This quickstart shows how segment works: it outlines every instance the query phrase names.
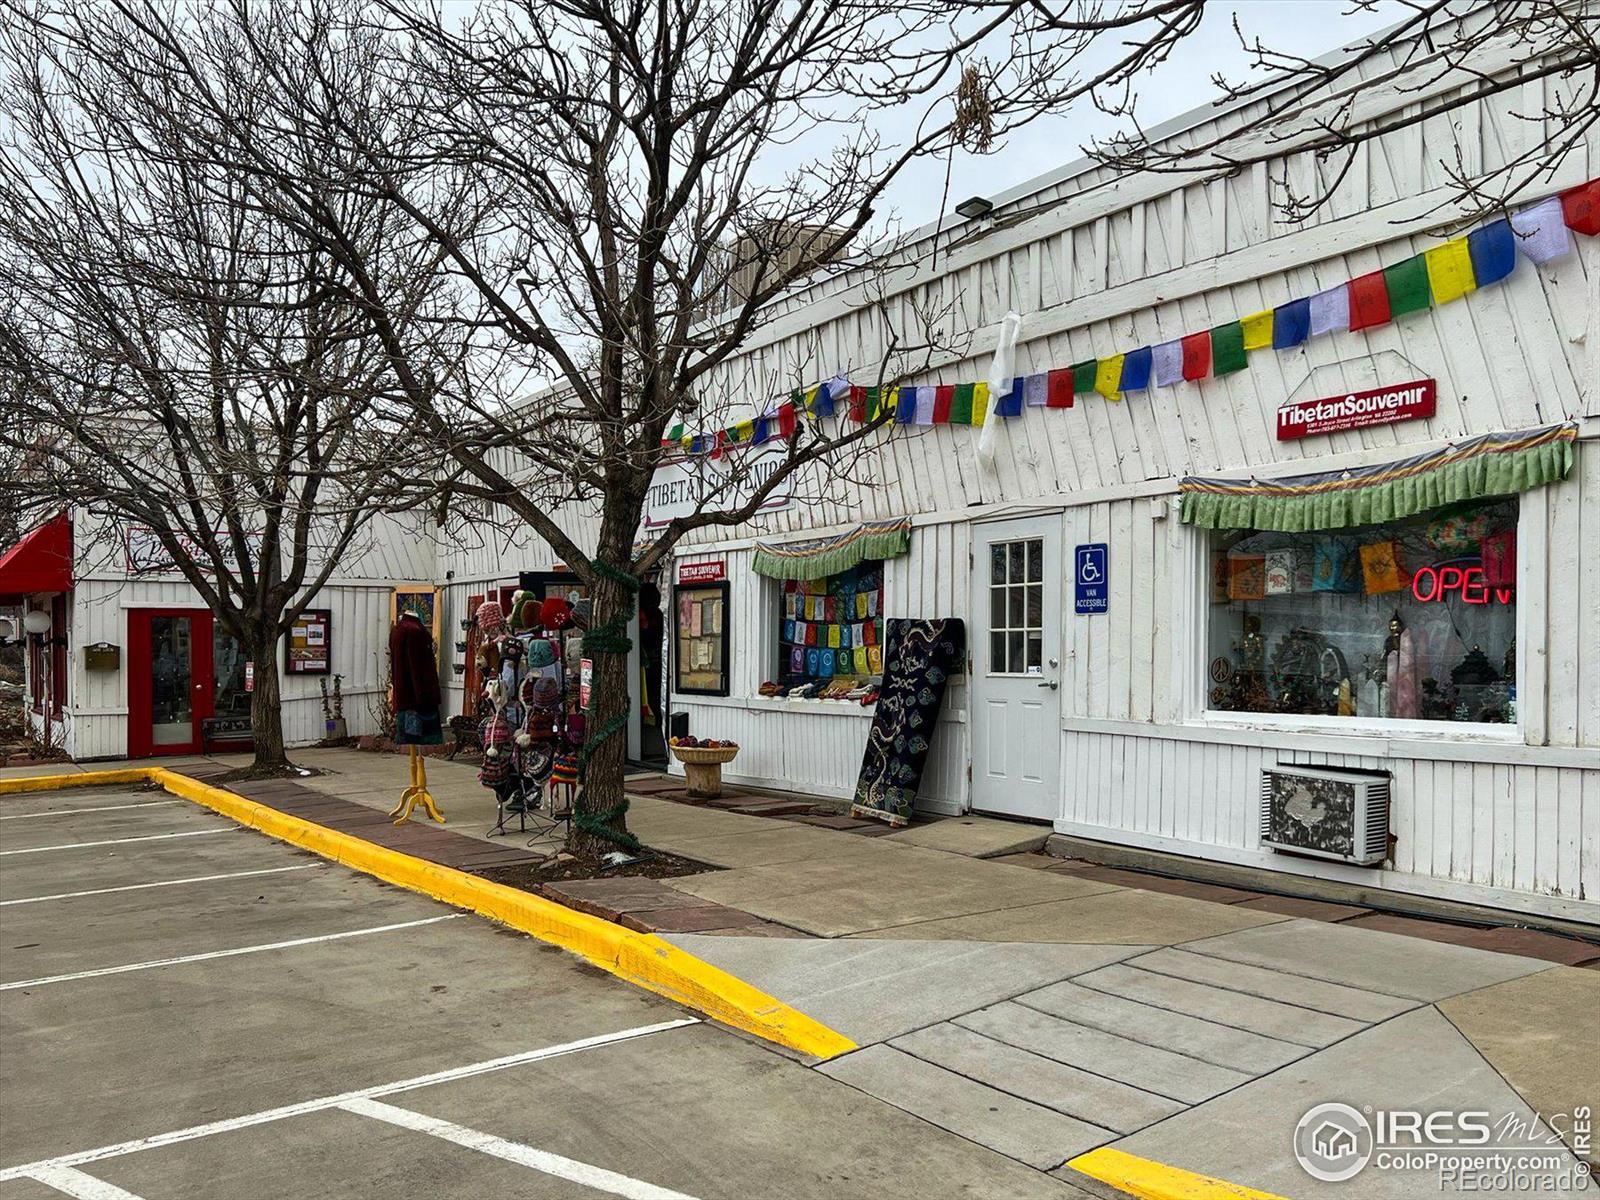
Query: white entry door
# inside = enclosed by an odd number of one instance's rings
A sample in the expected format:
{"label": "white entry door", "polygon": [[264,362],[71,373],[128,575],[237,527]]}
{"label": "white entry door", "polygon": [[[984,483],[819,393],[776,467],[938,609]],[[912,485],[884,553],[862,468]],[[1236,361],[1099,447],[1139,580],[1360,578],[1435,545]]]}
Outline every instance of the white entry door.
{"label": "white entry door", "polygon": [[1055,515],[974,526],[972,694],[969,704],[973,740],[972,807],[981,812],[1052,820],[1061,808],[1059,780],[1060,743],[1061,563],[1062,521]]}

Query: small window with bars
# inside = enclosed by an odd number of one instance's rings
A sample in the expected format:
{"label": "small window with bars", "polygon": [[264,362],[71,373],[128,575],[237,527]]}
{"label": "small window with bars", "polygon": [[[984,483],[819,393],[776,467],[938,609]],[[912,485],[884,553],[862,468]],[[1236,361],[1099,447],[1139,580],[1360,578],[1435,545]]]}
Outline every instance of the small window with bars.
{"label": "small window with bars", "polygon": [[992,544],[989,548],[989,656],[988,673],[1018,675],[1040,673],[1042,666],[1043,623],[1043,542],[1039,537]]}

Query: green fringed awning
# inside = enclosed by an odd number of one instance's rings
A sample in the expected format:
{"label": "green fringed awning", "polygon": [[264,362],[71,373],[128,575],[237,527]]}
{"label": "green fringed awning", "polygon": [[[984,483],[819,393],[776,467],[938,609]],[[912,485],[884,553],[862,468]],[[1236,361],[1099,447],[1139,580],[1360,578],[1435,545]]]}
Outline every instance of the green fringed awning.
{"label": "green fringed awning", "polygon": [[812,580],[841,572],[867,559],[886,559],[901,556],[909,551],[911,523],[907,517],[865,523],[848,532],[830,537],[783,543],[757,543],[754,567],[756,573],[773,578],[803,580]]}
{"label": "green fringed awning", "polygon": [[1399,519],[1454,503],[1515,494],[1565,478],[1571,468],[1577,431],[1574,423],[1506,433],[1488,434],[1435,451],[1376,467],[1263,480],[1186,477],[1179,483],[1182,521],[1205,528],[1250,529],[1301,532],[1370,525]]}

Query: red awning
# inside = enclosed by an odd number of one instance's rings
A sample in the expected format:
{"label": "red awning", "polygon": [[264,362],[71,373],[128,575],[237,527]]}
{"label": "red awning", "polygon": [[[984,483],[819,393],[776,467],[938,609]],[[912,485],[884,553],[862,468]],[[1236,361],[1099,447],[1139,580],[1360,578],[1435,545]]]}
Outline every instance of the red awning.
{"label": "red awning", "polygon": [[72,587],[72,531],[70,519],[64,513],[33,530],[0,555],[0,602],[16,602],[29,593],[69,591]]}

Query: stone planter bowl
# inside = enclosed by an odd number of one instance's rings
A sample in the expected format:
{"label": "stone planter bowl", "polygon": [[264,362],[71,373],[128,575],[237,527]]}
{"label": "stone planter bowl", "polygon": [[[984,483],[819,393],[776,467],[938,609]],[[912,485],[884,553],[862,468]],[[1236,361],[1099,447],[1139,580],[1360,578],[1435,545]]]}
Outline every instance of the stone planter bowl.
{"label": "stone planter bowl", "polygon": [[722,794],[721,765],[732,760],[738,753],[740,747],[720,747],[712,748],[671,746],[671,752],[685,766],[685,777],[689,795],[696,798],[715,798]]}

